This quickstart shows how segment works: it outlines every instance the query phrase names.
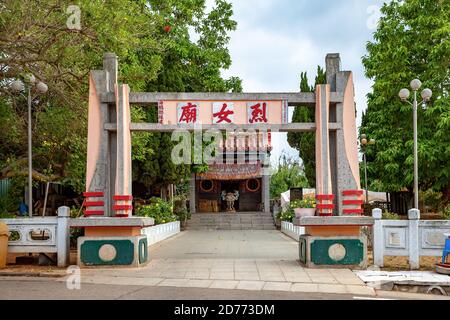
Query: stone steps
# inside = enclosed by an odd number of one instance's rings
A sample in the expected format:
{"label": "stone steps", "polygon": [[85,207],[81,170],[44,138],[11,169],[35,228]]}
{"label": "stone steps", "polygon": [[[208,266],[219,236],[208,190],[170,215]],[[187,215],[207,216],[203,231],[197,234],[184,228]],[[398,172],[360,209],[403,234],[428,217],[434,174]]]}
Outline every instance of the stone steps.
{"label": "stone steps", "polygon": [[272,215],[270,213],[254,212],[249,213],[203,213],[193,214],[187,224],[187,229],[194,230],[268,230],[274,230],[276,229]]}

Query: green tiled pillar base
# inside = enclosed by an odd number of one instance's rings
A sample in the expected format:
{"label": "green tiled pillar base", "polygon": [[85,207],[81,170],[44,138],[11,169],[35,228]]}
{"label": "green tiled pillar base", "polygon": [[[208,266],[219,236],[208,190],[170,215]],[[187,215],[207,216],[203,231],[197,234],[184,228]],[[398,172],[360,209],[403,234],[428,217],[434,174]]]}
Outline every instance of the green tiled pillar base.
{"label": "green tiled pillar base", "polygon": [[354,237],[350,236],[328,237],[301,235],[299,239],[299,259],[302,265],[311,268],[340,268],[363,269],[367,269],[367,240],[366,236]]}
{"label": "green tiled pillar base", "polygon": [[144,235],[141,236],[121,237],[82,237],[78,238],[78,266],[117,266],[138,267],[146,264],[149,259],[148,254],[147,237]]}

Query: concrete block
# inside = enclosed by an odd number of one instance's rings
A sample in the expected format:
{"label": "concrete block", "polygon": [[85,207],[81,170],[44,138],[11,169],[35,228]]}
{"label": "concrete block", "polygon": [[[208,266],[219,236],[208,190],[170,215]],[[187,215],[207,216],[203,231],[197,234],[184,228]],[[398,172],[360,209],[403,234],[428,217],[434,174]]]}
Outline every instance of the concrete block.
{"label": "concrete block", "polygon": [[82,237],[78,238],[78,266],[117,266],[138,267],[146,265],[149,260],[147,238],[144,234],[140,236],[120,237]]}
{"label": "concrete block", "polygon": [[308,268],[342,268],[363,269],[367,269],[367,239],[365,235],[362,235],[358,237],[352,236],[328,237],[311,236],[307,235],[301,235],[299,239],[299,259],[302,265]]}

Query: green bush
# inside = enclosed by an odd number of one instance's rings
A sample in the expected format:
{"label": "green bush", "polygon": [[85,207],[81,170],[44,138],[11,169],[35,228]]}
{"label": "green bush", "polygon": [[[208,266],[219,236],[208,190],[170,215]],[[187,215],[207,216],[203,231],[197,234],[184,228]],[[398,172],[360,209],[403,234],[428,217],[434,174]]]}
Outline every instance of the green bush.
{"label": "green bush", "polygon": [[187,210],[186,201],[186,197],[182,195],[178,195],[180,196],[175,196],[173,202],[173,211],[176,216],[177,216],[179,221],[185,221],[189,219],[190,219],[191,215],[189,211]]}
{"label": "green bush", "polygon": [[314,208],[316,207],[316,203],[314,198],[310,197],[305,197],[304,199],[300,199],[290,202],[290,207],[293,208]]}
{"label": "green bush", "polygon": [[288,210],[279,213],[277,219],[278,217],[281,221],[292,222],[295,216],[294,212],[292,208],[289,208]]}
{"label": "green bush", "polygon": [[7,194],[0,197],[0,213],[17,213],[23,196],[24,184],[24,179],[20,179],[12,178],[10,186]]}
{"label": "green bush", "polygon": [[449,220],[450,220],[450,204],[448,204],[442,211],[442,215],[444,219]]}
{"label": "green bush", "polygon": [[386,211],[382,213],[382,219],[391,220],[400,220],[400,216],[398,214]]}
{"label": "green bush", "polygon": [[423,203],[430,211],[435,213],[442,209],[442,198],[443,194],[440,192],[435,191],[431,189],[427,189],[429,190],[419,192],[419,197],[422,202],[423,200]]}
{"label": "green bush", "polygon": [[136,213],[138,216],[149,217],[154,218],[156,224],[162,224],[170,222],[177,221],[178,217],[173,213],[173,207],[169,202],[165,201],[160,198],[154,197],[150,199],[150,203],[146,205],[141,205],[136,208]]}
{"label": "green bush", "polygon": [[4,219],[15,218],[17,217],[15,214],[11,213],[0,213],[0,219]]}

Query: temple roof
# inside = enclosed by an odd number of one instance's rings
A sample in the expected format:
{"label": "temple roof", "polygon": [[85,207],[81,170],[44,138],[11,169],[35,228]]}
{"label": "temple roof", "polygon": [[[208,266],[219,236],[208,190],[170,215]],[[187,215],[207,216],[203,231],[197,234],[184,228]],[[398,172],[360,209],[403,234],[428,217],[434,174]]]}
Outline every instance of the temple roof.
{"label": "temple roof", "polygon": [[214,180],[238,180],[245,179],[258,178],[262,176],[262,170],[260,161],[251,163],[239,164],[234,163],[230,164],[216,163],[209,166],[209,170],[205,173],[196,174],[198,177],[203,180],[209,179]]}

